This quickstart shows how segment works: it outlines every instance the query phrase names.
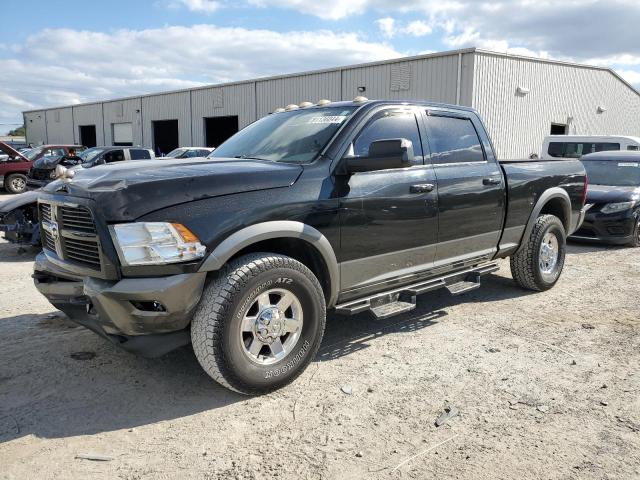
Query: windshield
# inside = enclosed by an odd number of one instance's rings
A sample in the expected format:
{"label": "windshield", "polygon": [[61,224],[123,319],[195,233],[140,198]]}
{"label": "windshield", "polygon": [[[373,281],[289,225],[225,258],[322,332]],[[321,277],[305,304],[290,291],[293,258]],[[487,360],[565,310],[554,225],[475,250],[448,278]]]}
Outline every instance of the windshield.
{"label": "windshield", "polygon": [[640,158],[627,161],[608,161],[582,160],[584,166],[587,173],[589,184],[613,186],[640,186]]}
{"label": "windshield", "polygon": [[43,151],[43,147],[37,147],[39,148],[34,148],[32,149],[28,152],[24,154],[28,160],[32,161],[33,160]]}
{"label": "windshield", "polygon": [[82,163],[89,163],[91,162],[106,149],[102,148],[94,148],[96,147],[85,150],[78,155],[82,159]]}
{"label": "windshield", "polygon": [[182,148],[176,148],[166,155],[166,157],[176,158],[180,158],[187,150],[188,149]]}
{"label": "windshield", "polygon": [[320,152],[327,144],[340,127],[355,111],[356,107],[327,107],[325,108],[312,108],[272,114],[261,119],[248,126],[230,138],[215,150],[208,158],[248,158],[296,163],[308,163],[314,160]]}

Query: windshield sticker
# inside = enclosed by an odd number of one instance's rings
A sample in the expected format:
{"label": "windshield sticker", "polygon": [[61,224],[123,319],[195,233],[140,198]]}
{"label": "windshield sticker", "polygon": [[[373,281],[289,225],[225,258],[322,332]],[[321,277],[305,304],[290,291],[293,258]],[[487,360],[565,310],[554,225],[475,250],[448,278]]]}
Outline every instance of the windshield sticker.
{"label": "windshield sticker", "polygon": [[637,162],[620,162],[622,163],[618,163],[618,167],[638,167],[640,164]]}
{"label": "windshield sticker", "polygon": [[326,116],[312,117],[308,120],[307,124],[339,124],[343,122],[347,117],[346,115],[337,115],[335,116]]}

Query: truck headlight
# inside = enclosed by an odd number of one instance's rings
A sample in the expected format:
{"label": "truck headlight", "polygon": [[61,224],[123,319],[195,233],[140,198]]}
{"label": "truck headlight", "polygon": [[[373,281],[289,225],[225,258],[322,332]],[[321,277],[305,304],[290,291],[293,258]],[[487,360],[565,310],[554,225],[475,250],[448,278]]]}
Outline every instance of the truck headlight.
{"label": "truck headlight", "polygon": [[55,169],[54,170],[50,170],[52,171],[49,173],[49,178],[55,180],[58,176]]}
{"label": "truck headlight", "polygon": [[135,223],[117,224],[110,227],[122,264],[130,266],[137,265],[156,265],[183,262],[201,258],[205,255],[206,248],[190,230],[181,224],[160,222],[133,222]]}
{"label": "truck headlight", "polygon": [[630,209],[636,204],[633,200],[628,202],[610,203],[601,208],[601,213],[608,214],[614,213]]}

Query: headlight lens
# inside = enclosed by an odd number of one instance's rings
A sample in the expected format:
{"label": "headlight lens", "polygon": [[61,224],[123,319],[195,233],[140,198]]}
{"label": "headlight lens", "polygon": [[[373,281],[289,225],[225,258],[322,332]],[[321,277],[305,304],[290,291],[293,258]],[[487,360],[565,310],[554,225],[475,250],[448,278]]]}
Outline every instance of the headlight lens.
{"label": "headlight lens", "polygon": [[53,171],[52,169],[49,175],[50,180],[51,179],[55,179],[57,178],[57,174],[55,168]]}
{"label": "headlight lens", "polygon": [[120,259],[123,265],[156,265],[183,262],[204,257],[206,248],[192,232],[183,225],[175,223],[153,222],[134,222],[136,223],[118,224],[111,227],[114,240],[118,248]]}
{"label": "headlight lens", "polygon": [[600,211],[605,214],[609,214],[618,212],[630,209],[634,206],[635,202],[631,201],[627,202],[611,203],[605,205]]}

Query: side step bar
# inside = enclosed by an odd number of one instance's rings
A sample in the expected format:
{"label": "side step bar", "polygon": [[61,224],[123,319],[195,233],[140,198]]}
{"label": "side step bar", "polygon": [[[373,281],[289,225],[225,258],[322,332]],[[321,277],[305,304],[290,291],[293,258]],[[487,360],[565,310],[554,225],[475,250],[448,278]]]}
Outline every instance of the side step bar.
{"label": "side step bar", "polygon": [[499,270],[499,265],[495,263],[488,263],[428,280],[415,283],[353,301],[343,303],[336,306],[336,313],[343,315],[353,315],[367,311],[371,311],[376,319],[383,319],[416,309],[416,296],[441,288],[445,288],[453,295],[459,295],[480,287],[480,276]]}

